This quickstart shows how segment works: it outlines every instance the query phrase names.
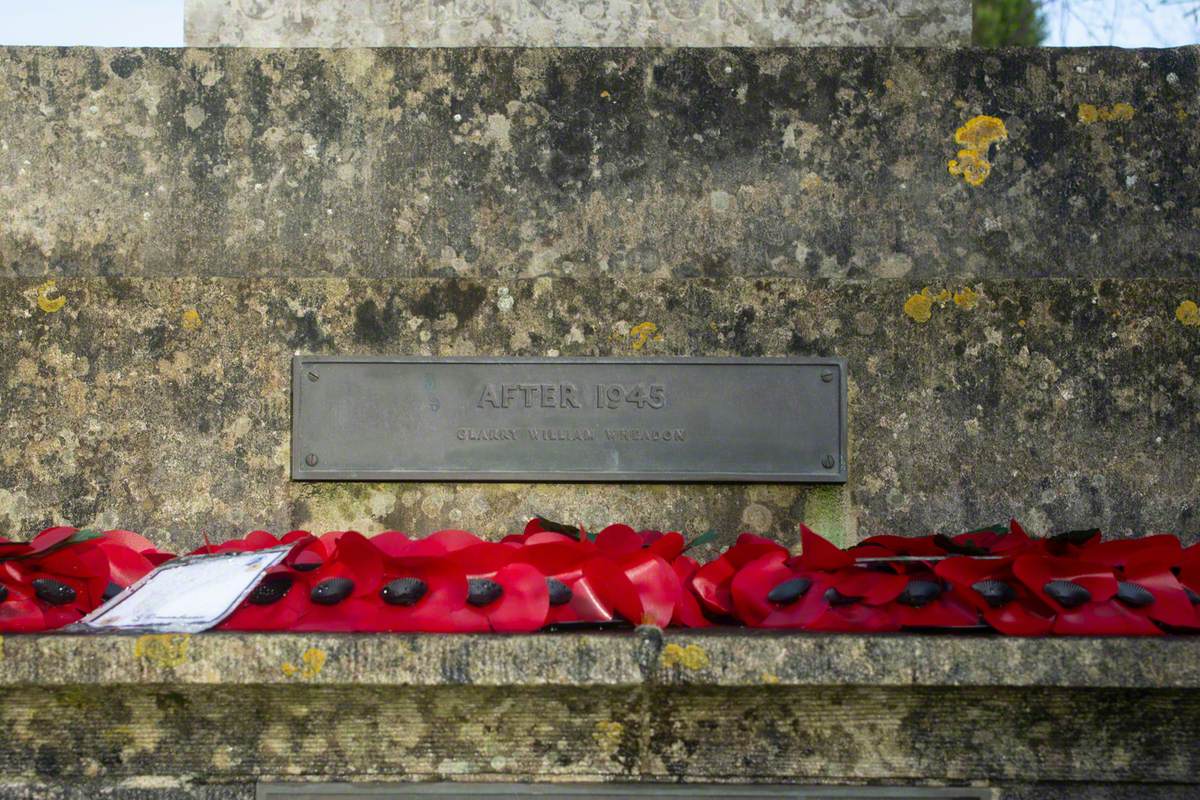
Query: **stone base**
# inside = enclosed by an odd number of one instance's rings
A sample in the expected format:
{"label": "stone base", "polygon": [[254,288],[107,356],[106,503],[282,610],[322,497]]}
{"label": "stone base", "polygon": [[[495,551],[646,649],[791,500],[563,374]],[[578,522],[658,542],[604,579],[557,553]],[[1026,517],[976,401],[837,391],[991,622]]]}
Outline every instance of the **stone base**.
{"label": "stone base", "polygon": [[1014,798],[1199,796],[1200,640],[1015,639],[917,636],[797,636],[747,633],[665,634],[649,629],[635,633],[493,637],[450,636],[220,635],[161,637],[7,637],[0,677],[0,797],[75,797],[84,784],[120,797],[247,797],[257,781],[381,782],[438,781],[662,782],[984,786]]}

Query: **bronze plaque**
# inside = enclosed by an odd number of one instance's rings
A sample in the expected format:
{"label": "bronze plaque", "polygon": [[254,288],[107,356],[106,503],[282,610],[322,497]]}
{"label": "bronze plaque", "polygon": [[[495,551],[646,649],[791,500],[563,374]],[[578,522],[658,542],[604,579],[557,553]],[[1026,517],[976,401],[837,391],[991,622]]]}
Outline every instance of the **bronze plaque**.
{"label": "bronze plaque", "polygon": [[826,358],[457,358],[295,356],[293,363],[292,477],[299,480],[416,480],[846,482],[846,372],[843,360]]}

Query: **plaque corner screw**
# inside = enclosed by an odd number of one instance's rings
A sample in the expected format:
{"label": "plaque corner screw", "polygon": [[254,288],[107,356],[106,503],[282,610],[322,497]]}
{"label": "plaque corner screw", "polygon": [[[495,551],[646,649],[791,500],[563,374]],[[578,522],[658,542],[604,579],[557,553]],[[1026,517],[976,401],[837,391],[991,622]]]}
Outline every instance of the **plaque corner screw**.
{"label": "plaque corner screw", "polygon": [[834,376],[834,372],[830,369],[825,369],[821,374],[821,378],[823,382],[831,382]]}
{"label": "plaque corner screw", "polygon": [[305,463],[310,467],[315,467],[318,463],[319,460],[316,454],[310,453],[305,458]]}
{"label": "plaque corner screw", "polygon": [[826,454],[822,459],[822,463],[823,467],[827,469],[831,469],[835,466],[836,462],[835,457],[831,454]]}
{"label": "plaque corner screw", "polygon": [[319,374],[314,371],[307,371],[307,377],[309,381],[314,382],[319,381]]}

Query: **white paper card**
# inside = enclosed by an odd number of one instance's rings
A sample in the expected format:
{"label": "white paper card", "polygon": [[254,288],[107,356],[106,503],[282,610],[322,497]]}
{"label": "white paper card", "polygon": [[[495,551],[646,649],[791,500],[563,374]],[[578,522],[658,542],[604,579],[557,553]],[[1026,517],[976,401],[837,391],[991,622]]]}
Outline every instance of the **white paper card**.
{"label": "white paper card", "polygon": [[291,548],[280,547],[265,550],[184,557],[167,562],[65,631],[70,632],[124,632],[195,633],[211,629],[231,614],[259,582],[265,572],[283,560]]}

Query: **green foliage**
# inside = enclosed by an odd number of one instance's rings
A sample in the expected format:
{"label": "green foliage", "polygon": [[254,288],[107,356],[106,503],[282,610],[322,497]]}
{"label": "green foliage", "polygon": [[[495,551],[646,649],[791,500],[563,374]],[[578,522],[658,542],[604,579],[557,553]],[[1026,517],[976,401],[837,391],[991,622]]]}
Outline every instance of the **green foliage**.
{"label": "green foliage", "polygon": [[1034,46],[1041,44],[1047,34],[1045,17],[1041,13],[1039,0],[973,0],[974,23],[973,44],[983,47]]}

